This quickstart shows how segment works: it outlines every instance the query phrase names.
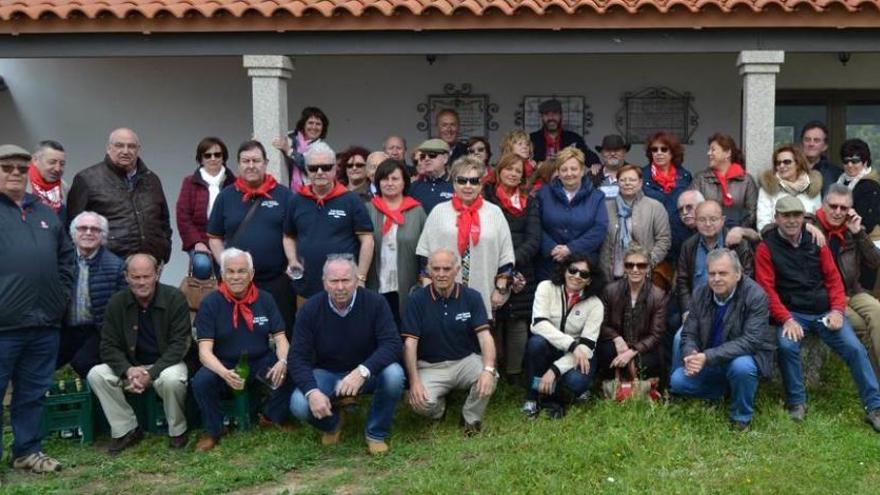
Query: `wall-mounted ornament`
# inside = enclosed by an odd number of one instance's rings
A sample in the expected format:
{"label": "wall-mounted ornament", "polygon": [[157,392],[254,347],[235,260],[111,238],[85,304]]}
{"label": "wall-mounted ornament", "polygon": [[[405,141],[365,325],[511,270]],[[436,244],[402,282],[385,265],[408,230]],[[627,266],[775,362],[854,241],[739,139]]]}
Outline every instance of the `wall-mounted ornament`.
{"label": "wall-mounted ornament", "polygon": [[593,113],[585,102],[585,97],[581,96],[541,95],[539,96],[524,96],[519,108],[515,114],[515,124],[530,133],[542,128],[541,116],[538,109],[540,104],[546,100],[555,99],[560,102],[562,109],[562,127],[567,130],[575,132],[580,135],[584,136],[588,135],[593,124]]}
{"label": "wall-mounted ornament", "polygon": [[499,126],[493,119],[499,108],[497,104],[491,103],[488,94],[474,94],[471,83],[463,83],[460,88],[450,82],[443,86],[443,94],[427,95],[427,101],[419,104],[416,110],[422,114],[422,120],[418,122],[417,129],[430,137],[436,135],[434,127],[436,114],[445,109],[453,109],[459,114],[459,140],[465,140],[474,136],[488,137],[490,131],[496,131]]}
{"label": "wall-mounted ornament", "polygon": [[626,92],[621,98],[623,105],[616,115],[616,127],[629,143],[642,143],[652,134],[659,131],[665,131],[675,133],[684,144],[691,144],[693,135],[699,125],[699,117],[693,105],[693,96],[688,92],[677,92],[665,87],[649,87],[637,92]]}

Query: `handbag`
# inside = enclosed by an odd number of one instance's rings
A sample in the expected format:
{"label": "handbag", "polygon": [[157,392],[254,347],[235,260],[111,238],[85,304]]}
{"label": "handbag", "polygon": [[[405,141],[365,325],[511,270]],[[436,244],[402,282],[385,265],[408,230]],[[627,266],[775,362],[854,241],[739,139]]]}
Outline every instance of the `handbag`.
{"label": "handbag", "polygon": [[639,379],[634,360],[631,360],[628,366],[630,377],[628,380],[622,378],[621,368],[615,368],[615,378],[603,381],[602,386],[603,394],[607,399],[622,402],[633,399],[634,400],[647,399],[651,401],[658,401],[662,397],[658,389],[659,379],[658,377],[643,379]]}
{"label": "handbag", "polygon": [[188,272],[180,284],[179,289],[184,295],[191,311],[197,311],[202,301],[206,296],[217,288],[218,282],[213,270],[210,278],[206,280],[201,280],[192,276],[192,260],[190,259]]}

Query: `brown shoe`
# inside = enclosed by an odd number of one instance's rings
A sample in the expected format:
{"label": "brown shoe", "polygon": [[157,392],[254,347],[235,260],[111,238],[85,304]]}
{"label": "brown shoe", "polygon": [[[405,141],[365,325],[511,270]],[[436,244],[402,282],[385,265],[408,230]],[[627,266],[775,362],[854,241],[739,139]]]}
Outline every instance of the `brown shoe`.
{"label": "brown shoe", "polygon": [[178,436],[169,437],[169,447],[173,449],[181,449],[185,448],[188,442],[188,431],[185,432]]}
{"label": "brown shoe", "polygon": [[368,449],[368,453],[375,456],[384,454],[389,451],[389,447],[387,443],[383,441],[376,441],[367,439],[367,443]]}
{"label": "brown shoe", "polygon": [[203,433],[196,445],[194,449],[198,452],[208,452],[212,450],[216,447],[219,442],[219,438],[216,438],[207,433]]}
{"label": "brown shoe", "polygon": [[287,422],[279,424],[272,421],[260,413],[258,416],[258,424],[260,428],[269,429],[277,429],[286,432],[291,432],[295,429],[293,424]]}
{"label": "brown shoe", "polygon": [[329,446],[337,444],[340,440],[342,428],[342,424],[341,420],[334,431],[328,432],[322,432],[321,440],[321,444],[325,446]]}
{"label": "brown shoe", "polygon": [[122,451],[135,445],[143,439],[144,433],[142,429],[138,426],[121,437],[113,439],[108,449],[108,454],[114,456],[119,455]]}

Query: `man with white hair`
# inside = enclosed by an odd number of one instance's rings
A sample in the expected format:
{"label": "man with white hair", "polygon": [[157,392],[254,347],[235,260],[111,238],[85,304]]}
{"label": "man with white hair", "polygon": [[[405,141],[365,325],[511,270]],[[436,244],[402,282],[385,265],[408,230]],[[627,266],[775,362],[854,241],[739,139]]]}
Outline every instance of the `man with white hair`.
{"label": "man with white hair", "polygon": [[341,430],[340,408],[331,401],[339,397],[357,396],[362,393],[373,393],[373,399],[367,419],[365,435],[370,454],[382,454],[389,450],[387,443],[396,407],[403,389],[404,373],[398,362],[401,356],[401,341],[390,307],[383,296],[358,286],[356,275],[358,267],[349,256],[332,256],[323,266],[323,290],[305,302],[296,320],[289,360],[290,375],[297,387],[290,400],[290,410],[300,421],[307,422],[322,432],[322,445],[333,445],[339,441]]}
{"label": "man with white hair", "polygon": [[102,161],[78,173],[74,178],[68,198],[68,214],[71,218],[86,210],[97,212],[108,219],[110,232],[107,248],[121,258],[137,253],[149,253],[165,264],[171,257],[171,231],[169,211],[159,176],[148,168],[139,155],[141,144],[137,135],[132,129],[120,128],[113,131],[108,138],[105,157]]}
{"label": "man with white hair", "polygon": [[335,179],[337,175],[335,152],[324,142],[315,142],[304,155],[310,184],[302,186],[290,204],[284,224],[284,246],[291,271],[298,269],[303,271],[303,278],[297,283],[298,307],[309,297],[321,291],[321,268],[329,254],[350,254],[358,263],[356,277],[360,285],[364,285],[372,259],[374,246],[372,222],[362,200]]}
{"label": "man with white hair", "polygon": [[103,325],[106,306],[111,296],[126,286],[122,260],[105,248],[108,234],[108,221],[102,216],[92,211],[84,211],[76,216],[71,223],[69,231],[76,250],[76,264],[74,268],[74,277],[75,283],[64,323],[56,366],[56,370],[69,363],[79,376],[85,378],[91,368],[101,362],[99,352],[100,332]]}
{"label": "man with white hair", "polygon": [[67,196],[69,187],[62,179],[66,162],[65,151],[62,145],[56,141],[46,140],[40,142],[33,156],[29,171],[29,183],[28,192],[39,198],[41,202],[51,208],[63,218],[64,212],[64,202]]}

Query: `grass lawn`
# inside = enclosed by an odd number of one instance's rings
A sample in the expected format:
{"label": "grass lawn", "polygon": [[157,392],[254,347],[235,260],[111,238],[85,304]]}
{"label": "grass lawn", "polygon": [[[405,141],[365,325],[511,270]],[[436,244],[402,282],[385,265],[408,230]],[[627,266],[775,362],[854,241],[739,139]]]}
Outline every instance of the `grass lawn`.
{"label": "grass lawn", "polygon": [[[66,464],[62,474],[41,476],[6,471],[2,490],[6,493],[166,493],[170,494],[261,493],[452,493],[456,494],[559,493],[801,493],[880,494],[880,436],[867,426],[856,392],[844,365],[835,358],[823,369],[824,384],[810,391],[808,419],[803,425],[791,422],[783,409],[780,386],[762,384],[751,432],[739,435],[728,427],[726,406],[711,406],[695,400],[662,405],[597,401],[571,410],[563,420],[525,420],[518,411],[522,392],[503,385],[490,405],[483,435],[472,439],[463,438],[457,421],[462,395],[453,400],[445,422],[435,424],[416,416],[405,405],[398,408],[389,455],[376,459],[367,456],[362,434],[366,404],[363,400],[357,413],[347,419],[340,445],[322,448],[314,431],[301,425],[292,433],[262,430],[226,436],[218,448],[208,454],[197,454],[191,450],[171,453],[164,438],[151,437],[115,459],[98,450],[107,440],[85,447],[55,438],[45,443],[46,450]],[[6,453],[10,441],[7,426]]]}

